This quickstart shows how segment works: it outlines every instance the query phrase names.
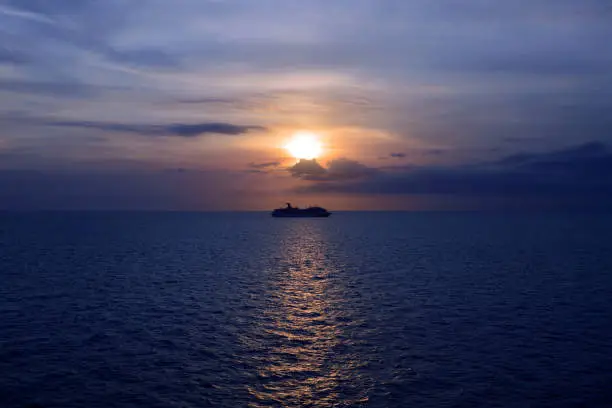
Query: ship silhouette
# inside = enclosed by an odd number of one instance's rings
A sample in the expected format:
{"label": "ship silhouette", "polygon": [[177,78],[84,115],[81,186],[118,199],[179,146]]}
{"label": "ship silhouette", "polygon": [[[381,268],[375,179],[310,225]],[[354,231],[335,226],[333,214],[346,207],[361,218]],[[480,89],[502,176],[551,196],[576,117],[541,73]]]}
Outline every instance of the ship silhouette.
{"label": "ship silhouette", "polygon": [[303,209],[297,207],[293,207],[290,203],[286,203],[286,207],[276,209],[270,214],[274,217],[328,217],[332,214],[325,209],[321,207],[316,206]]}

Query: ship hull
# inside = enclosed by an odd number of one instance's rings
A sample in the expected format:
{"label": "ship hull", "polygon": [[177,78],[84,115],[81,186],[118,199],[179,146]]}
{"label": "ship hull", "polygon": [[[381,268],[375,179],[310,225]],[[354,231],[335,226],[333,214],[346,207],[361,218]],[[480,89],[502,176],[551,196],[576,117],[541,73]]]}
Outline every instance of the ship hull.
{"label": "ship hull", "polygon": [[273,212],[271,215],[276,218],[324,218],[328,217],[332,214],[330,213],[321,213],[317,214],[307,213],[279,213]]}

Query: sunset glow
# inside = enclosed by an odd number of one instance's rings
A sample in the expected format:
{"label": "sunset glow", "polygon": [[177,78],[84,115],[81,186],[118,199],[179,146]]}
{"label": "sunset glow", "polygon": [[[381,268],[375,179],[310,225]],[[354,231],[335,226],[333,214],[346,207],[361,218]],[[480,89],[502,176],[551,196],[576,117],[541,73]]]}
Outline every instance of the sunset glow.
{"label": "sunset glow", "polygon": [[144,8],[125,1],[74,1],[0,0],[0,52],[0,210],[176,210],[187,211],[268,210],[290,200],[296,205],[320,204],[331,210],[504,209],[510,207],[612,209],[612,120],[601,112],[612,111],[612,54],[604,51],[612,33],[608,1],[538,0],[527,2],[447,1],[296,1],[142,1]]}
{"label": "sunset glow", "polygon": [[285,145],[285,149],[296,159],[314,159],[319,157],[322,152],[322,145],[317,134],[309,132],[297,132],[292,138],[289,143]]}

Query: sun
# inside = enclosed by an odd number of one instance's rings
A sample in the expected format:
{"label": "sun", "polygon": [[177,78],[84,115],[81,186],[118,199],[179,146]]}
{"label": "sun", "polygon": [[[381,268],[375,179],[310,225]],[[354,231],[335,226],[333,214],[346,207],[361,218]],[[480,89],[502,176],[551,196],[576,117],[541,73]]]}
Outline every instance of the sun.
{"label": "sun", "polygon": [[296,132],[292,138],[284,147],[291,155],[297,159],[307,159],[309,160],[318,158],[322,152],[322,145],[317,134],[309,132]]}

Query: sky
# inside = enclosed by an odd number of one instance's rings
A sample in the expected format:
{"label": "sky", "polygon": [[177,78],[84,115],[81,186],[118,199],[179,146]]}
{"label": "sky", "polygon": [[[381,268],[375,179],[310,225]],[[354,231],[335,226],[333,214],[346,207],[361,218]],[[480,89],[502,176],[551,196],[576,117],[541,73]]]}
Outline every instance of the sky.
{"label": "sky", "polygon": [[[47,210],[268,210],[290,201],[297,205],[320,205],[335,210],[607,209],[612,203],[612,3],[608,0],[172,0],[0,0],[0,209]],[[299,131],[314,132],[323,143],[323,154],[315,160],[296,160],[282,147]]]}

